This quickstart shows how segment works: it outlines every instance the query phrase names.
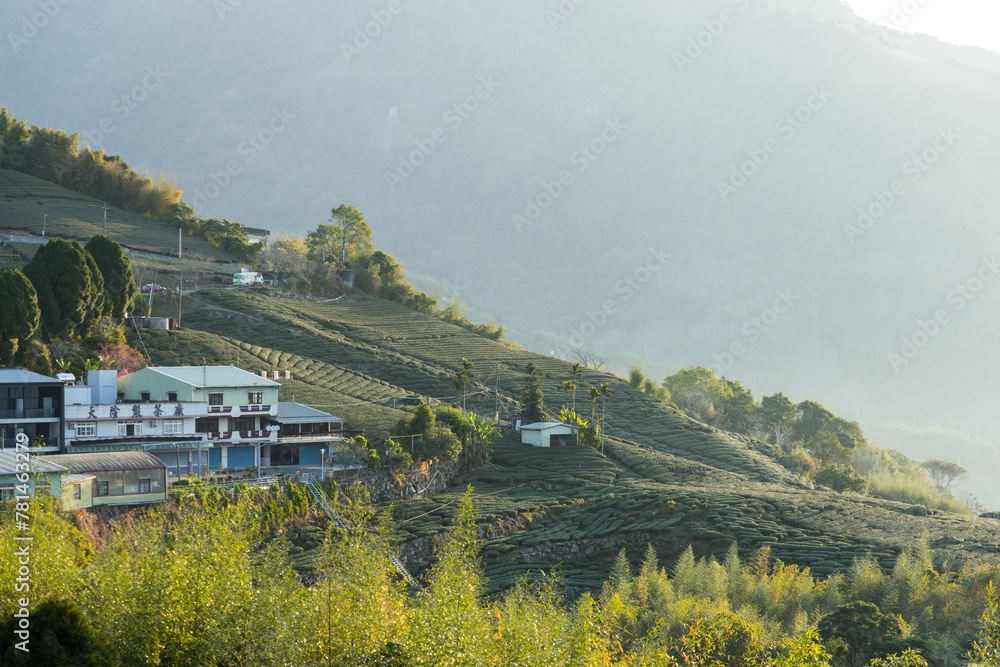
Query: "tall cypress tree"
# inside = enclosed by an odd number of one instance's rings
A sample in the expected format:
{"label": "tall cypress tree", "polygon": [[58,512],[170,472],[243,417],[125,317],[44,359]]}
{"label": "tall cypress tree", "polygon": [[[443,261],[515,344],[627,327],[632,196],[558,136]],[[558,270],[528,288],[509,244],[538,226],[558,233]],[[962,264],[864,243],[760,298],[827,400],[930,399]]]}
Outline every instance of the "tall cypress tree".
{"label": "tall cypress tree", "polygon": [[0,269],[0,366],[11,365],[21,343],[32,337],[39,326],[40,314],[36,290],[24,274],[16,269]]}
{"label": "tall cypress tree", "polygon": [[76,241],[55,239],[42,246],[23,271],[32,283],[37,293],[44,335],[50,337],[81,335],[87,334],[103,312],[104,302],[104,281],[93,257]]}
{"label": "tall cypress tree", "polygon": [[528,383],[522,393],[522,413],[523,423],[527,424],[545,421],[546,418],[544,410],[544,397],[539,376],[536,368],[533,362],[528,365],[529,376]]}
{"label": "tall cypress tree", "polygon": [[87,242],[85,249],[92,255],[104,282],[104,306],[103,315],[110,317],[118,322],[123,322],[126,313],[130,311],[138,294],[131,263],[119,244],[105,235],[95,235]]}

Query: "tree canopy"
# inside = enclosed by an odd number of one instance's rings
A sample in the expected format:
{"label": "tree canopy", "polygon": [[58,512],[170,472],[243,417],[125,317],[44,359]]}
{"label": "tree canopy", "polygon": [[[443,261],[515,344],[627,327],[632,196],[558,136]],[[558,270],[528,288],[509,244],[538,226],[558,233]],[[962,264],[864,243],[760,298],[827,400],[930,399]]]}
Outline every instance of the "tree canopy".
{"label": "tree canopy", "polygon": [[110,317],[117,322],[123,322],[126,314],[130,312],[138,295],[131,263],[118,243],[105,235],[95,235],[87,243],[85,248],[93,257],[104,280],[104,306],[103,315]]}
{"label": "tree canopy", "polygon": [[93,256],[76,241],[54,239],[41,247],[34,257],[25,267],[24,273],[32,283],[37,293],[41,317],[44,327],[43,334],[48,338],[87,334],[104,311],[104,280]]}
{"label": "tree canopy", "polygon": [[352,260],[371,255],[374,250],[371,230],[358,209],[351,205],[343,204],[331,211],[330,224],[320,224],[315,231],[307,233],[306,244],[310,250],[310,258],[315,261],[332,261],[341,259],[346,266]]}
{"label": "tree canopy", "polygon": [[11,364],[22,342],[27,340],[35,334],[40,322],[40,314],[36,290],[32,284],[21,271],[9,269],[0,269],[0,342],[0,365],[6,366]]}

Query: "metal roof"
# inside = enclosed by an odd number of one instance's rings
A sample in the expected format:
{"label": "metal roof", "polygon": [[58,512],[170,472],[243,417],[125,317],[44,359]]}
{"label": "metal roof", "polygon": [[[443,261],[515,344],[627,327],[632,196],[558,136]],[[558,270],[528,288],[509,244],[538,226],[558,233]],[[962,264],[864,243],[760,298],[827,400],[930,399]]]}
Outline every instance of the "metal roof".
{"label": "metal roof", "polygon": [[189,366],[185,367],[147,367],[141,371],[159,374],[184,383],[197,388],[228,387],[281,387],[280,383],[265,378],[259,375],[231,366]]}
{"label": "metal roof", "polygon": [[275,419],[277,422],[286,424],[297,423],[330,422],[332,421],[343,422],[343,419],[305,405],[292,402],[279,402],[277,405],[277,415]]}
{"label": "metal roof", "polygon": [[581,429],[581,427],[560,422],[553,422],[539,422],[521,426],[521,430],[536,430],[541,431],[556,427],[565,427],[573,429]]}
{"label": "metal roof", "polygon": [[0,369],[0,384],[44,384],[63,385],[62,381],[30,371],[22,369]]}
{"label": "metal roof", "polygon": [[152,455],[137,451],[122,451],[118,452],[66,454],[46,456],[45,459],[53,463],[63,466],[71,473],[80,473],[104,471],[159,469],[166,468],[166,464]]}
{"label": "metal roof", "polygon": [[[29,472],[34,473],[64,473],[69,470],[56,462],[45,461],[48,457],[43,458],[34,454],[29,454]],[[17,469],[17,463],[23,464],[23,460],[18,461],[15,456],[15,450],[11,448],[0,450],[0,475],[7,475],[22,472]]]}

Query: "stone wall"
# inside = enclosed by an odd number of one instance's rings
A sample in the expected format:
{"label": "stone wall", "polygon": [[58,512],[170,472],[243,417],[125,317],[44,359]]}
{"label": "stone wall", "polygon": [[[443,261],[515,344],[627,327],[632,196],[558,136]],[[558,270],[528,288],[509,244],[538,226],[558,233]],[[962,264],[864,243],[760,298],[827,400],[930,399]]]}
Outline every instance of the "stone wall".
{"label": "stone wall", "polygon": [[373,472],[368,470],[359,470],[341,471],[333,474],[331,478],[340,483],[359,482],[365,484],[369,490],[371,501],[377,503],[397,501],[403,499],[423,497],[447,487],[459,471],[459,464],[454,460],[419,463],[393,477],[384,471]]}

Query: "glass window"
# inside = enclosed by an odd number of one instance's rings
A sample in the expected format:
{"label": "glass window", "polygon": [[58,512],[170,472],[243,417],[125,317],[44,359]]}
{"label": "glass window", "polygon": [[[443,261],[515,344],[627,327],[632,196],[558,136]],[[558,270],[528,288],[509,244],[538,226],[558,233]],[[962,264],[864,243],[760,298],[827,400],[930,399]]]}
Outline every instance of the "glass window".
{"label": "glass window", "polygon": [[139,493],[150,493],[151,487],[151,480],[148,478],[143,478],[139,480]]}
{"label": "glass window", "polygon": [[96,496],[109,496],[109,482],[105,480],[100,480],[95,482],[96,490]]}
{"label": "glass window", "polygon": [[110,495],[122,495],[124,486],[123,473],[120,471],[114,471],[109,474],[110,480]]}
{"label": "glass window", "polygon": [[75,432],[77,437],[81,437],[94,436],[96,433],[96,423],[92,422],[87,422],[83,423],[75,423]]}
{"label": "glass window", "polygon": [[208,396],[208,402],[210,406],[223,406],[223,393],[210,393]]}
{"label": "glass window", "polygon": [[149,402],[150,400],[150,392],[142,392],[140,393],[141,401],[145,402]]}
{"label": "glass window", "polygon": [[123,472],[123,493],[127,495],[133,495],[139,493],[139,472],[134,470],[133,470]]}
{"label": "glass window", "polygon": [[74,484],[73,491],[73,500],[80,500],[82,497],[82,490],[80,484]]}
{"label": "glass window", "polygon": [[258,391],[253,392],[248,392],[248,404],[262,404],[263,400],[262,392]]}
{"label": "glass window", "polygon": [[167,393],[168,401],[171,402],[177,402],[177,396],[178,396],[177,392],[169,392]]}
{"label": "glass window", "polygon": [[195,424],[195,431],[198,433],[210,433],[219,431],[219,418],[197,418]]}
{"label": "glass window", "polygon": [[164,420],[163,425],[163,434],[179,434],[183,432],[183,420]]}
{"label": "glass window", "polygon": [[142,421],[120,421],[118,424],[118,436],[137,436],[142,434]]}

